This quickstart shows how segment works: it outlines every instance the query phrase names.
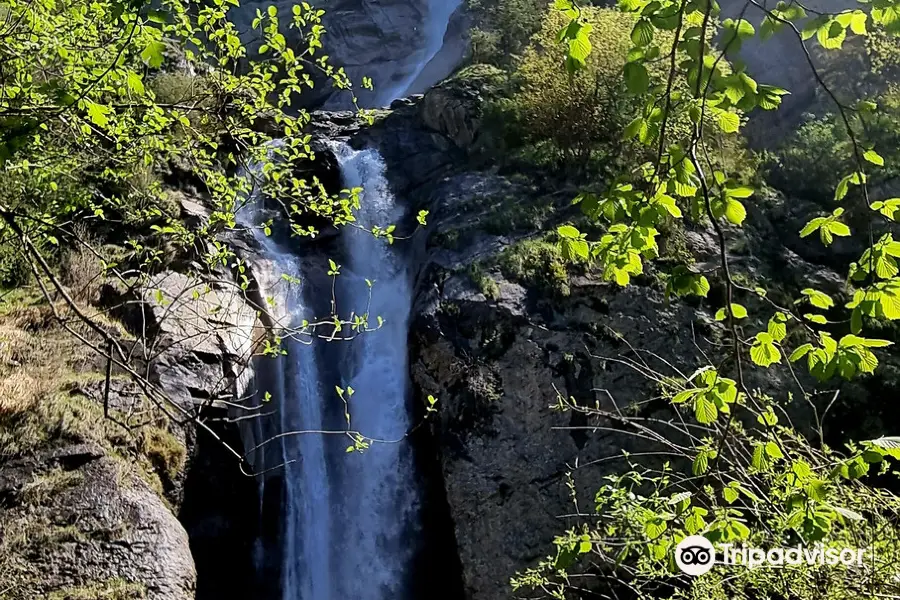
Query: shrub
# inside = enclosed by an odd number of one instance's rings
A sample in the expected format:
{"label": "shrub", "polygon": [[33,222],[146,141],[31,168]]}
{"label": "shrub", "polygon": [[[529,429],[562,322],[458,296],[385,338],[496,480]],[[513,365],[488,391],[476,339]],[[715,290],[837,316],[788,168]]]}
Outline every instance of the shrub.
{"label": "shrub", "polygon": [[469,0],[469,11],[477,26],[472,31],[471,36],[473,61],[505,66],[513,64],[517,57],[529,43],[531,37],[540,27],[547,4],[546,0]]}
{"label": "shrub", "polygon": [[484,296],[490,299],[495,300],[500,297],[500,291],[499,286],[490,275],[486,273],[480,263],[473,263],[469,266],[468,275]]}
{"label": "shrub", "polygon": [[[833,198],[835,187],[842,178],[856,170],[853,145],[843,120],[833,113],[818,117],[807,115],[805,121],[798,129],[774,154],[767,164],[768,176],[771,182],[781,188],[794,193],[804,193],[828,202]],[[900,176],[900,90],[892,88],[878,98],[878,112],[852,122],[857,142],[863,147],[873,146],[885,159],[885,166],[871,173],[870,184]]]}
{"label": "shrub", "polygon": [[7,288],[14,288],[22,285],[28,282],[32,274],[29,261],[22,251],[21,245],[13,242],[4,237],[0,244],[0,287]]}
{"label": "shrub", "polygon": [[623,70],[631,43],[630,36],[635,20],[631,15],[608,9],[585,7],[582,12],[592,29],[592,39],[600,40],[589,57],[585,68],[570,76],[562,67],[566,53],[565,47],[557,42],[557,34],[566,23],[565,17],[557,10],[547,12],[539,32],[535,34],[530,45],[525,51],[516,73],[520,89],[514,99],[521,114],[521,121],[529,141],[535,144],[548,139],[556,149],[559,157],[568,166],[584,170],[595,152],[611,157],[619,154],[622,145],[621,132],[634,114],[636,106],[634,98],[625,93]]}
{"label": "shrub", "polygon": [[155,95],[156,102],[160,104],[173,105],[208,101],[206,100],[213,98],[206,78],[179,71],[158,74],[148,85]]}
{"label": "shrub", "polygon": [[843,125],[836,123],[833,116],[818,118],[808,115],[806,120],[775,154],[775,160],[770,162],[768,166],[770,180],[779,187],[796,193],[830,194],[841,177],[850,170],[852,151]]}

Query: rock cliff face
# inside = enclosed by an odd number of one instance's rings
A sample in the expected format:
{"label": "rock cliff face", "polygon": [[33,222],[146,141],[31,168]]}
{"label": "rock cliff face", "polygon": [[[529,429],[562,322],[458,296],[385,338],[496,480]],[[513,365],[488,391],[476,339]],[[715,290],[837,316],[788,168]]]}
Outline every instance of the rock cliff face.
{"label": "rock cliff face", "polygon": [[[662,376],[676,376],[672,364],[689,370],[724,352],[713,319],[714,308],[723,304],[722,289],[712,288],[707,301],[667,301],[659,275],[652,266],[627,289],[600,280],[596,272],[568,269],[535,236],[574,216],[569,203],[574,194],[561,184],[498,174],[495,169],[472,170],[470,158],[488,143],[480,123],[478,89],[452,81],[428,93],[421,101],[392,115],[394,137],[432,131],[445,141],[421,147],[416,164],[444,163],[441,171],[411,170],[399,155],[388,165],[397,186],[414,206],[432,211],[425,236],[418,238],[418,285],[409,343],[412,380],[421,397],[432,394],[440,398],[440,409],[432,423],[445,496],[453,527],[467,600],[500,600],[514,597],[509,578],[553,552],[552,539],[575,522],[569,515],[591,511],[593,497],[604,475],[623,466],[613,458],[621,451],[640,452],[646,443],[611,430],[610,423],[555,409],[559,396],[614,412],[641,400],[640,415],[664,420],[674,417],[660,395],[657,381],[639,372],[651,370]],[[840,298],[844,284],[816,245],[798,241],[796,233],[815,208],[814,204],[772,193],[750,205],[747,236],[726,232],[733,273],[747,285],[764,284],[773,294],[796,293],[811,284]],[[853,402],[873,405],[872,420],[864,425],[849,404],[837,403],[825,434],[843,435],[856,427],[889,422],[891,417],[877,407],[892,376],[894,358],[888,358],[885,380],[852,386]],[[716,265],[718,249],[712,230],[690,228],[665,235],[662,243],[663,259],[690,252],[702,270]],[[747,375],[747,387],[782,393],[797,388],[789,371],[773,369]],[[810,422],[803,403],[794,403],[791,413]],[[376,126],[368,138],[384,144],[385,133]],[[764,314],[765,308],[746,298],[751,314]],[[747,325],[750,329],[766,327],[762,321]]]}
{"label": "rock cliff face", "polygon": [[[373,78],[375,92],[359,91],[359,96],[364,106],[384,106],[394,99],[425,90],[445,77],[458,65],[466,49],[462,12],[454,10],[461,4],[458,0],[321,0],[313,5],[326,11],[324,21],[327,32],[323,42],[333,65],[343,66],[358,88],[363,76]],[[346,104],[346,98],[336,94],[326,84],[308,96],[310,104],[328,103],[332,106]],[[240,5],[238,24],[246,32],[258,9],[263,9],[271,3],[253,0]],[[293,2],[276,2],[281,19],[290,20]],[[444,15],[451,16],[448,23]]]}
{"label": "rock cliff face", "polygon": [[0,495],[5,501],[0,513],[4,540],[4,562],[28,561],[11,567],[21,571],[18,579],[4,577],[4,583],[22,584],[21,588],[2,590],[6,598],[143,598],[149,600],[193,600],[196,575],[186,533],[170,510],[153,490],[125,464],[110,457],[98,446],[76,445],[49,451],[4,465],[0,473]]}

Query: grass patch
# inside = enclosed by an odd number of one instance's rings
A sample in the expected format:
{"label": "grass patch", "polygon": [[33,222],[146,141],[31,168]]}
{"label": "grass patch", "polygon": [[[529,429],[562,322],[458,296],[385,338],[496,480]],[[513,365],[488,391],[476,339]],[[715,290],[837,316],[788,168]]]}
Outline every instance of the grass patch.
{"label": "grass patch", "polygon": [[488,298],[492,300],[497,300],[500,296],[500,289],[498,284],[489,274],[485,272],[481,264],[476,262],[471,264],[467,270],[467,274],[479,290]]}
{"label": "grass patch", "polygon": [[[141,473],[155,489],[161,489],[159,477],[174,478],[183,467],[186,458],[183,446],[170,432],[165,417],[144,398],[135,398],[133,405],[113,411],[116,419],[134,426],[130,430],[104,417],[102,404],[78,392],[81,387],[104,378],[99,369],[104,364],[57,322],[49,304],[29,300],[0,313],[0,460],[8,460],[63,443],[94,443],[104,448],[112,455],[118,455],[137,464]],[[80,334],[92,339],[97,335],[77,320],[68,324]],[[64,307],[58,306],[56,310],[65,315]],[[119,327],[109,320],[109,327]]]}
{"label": "grass patch", "polygon": [[48,596],[48,600],[139,600],[147,597],[146,589],[144,585],[125,581],[120,579],[112,579],[104,582],[87,586],[72,587],[52,593]]}
{"label": "grass patch", "polygon": [[528,240],[517,243],[505,249],[498,260],[502,272],[508,279],[532,286],[558,296],[568,296],[570,292],[569,275],[566,263],[557,244],[545,240]]}
{"label": "grass patch", "polygon": [[44,504],[52,498],[65,490],[83,483],[84,477],[80,471],[65,470],[58,467],[38,475],[29,483],[24,486],[21,493],[23,501],[30,504]]}

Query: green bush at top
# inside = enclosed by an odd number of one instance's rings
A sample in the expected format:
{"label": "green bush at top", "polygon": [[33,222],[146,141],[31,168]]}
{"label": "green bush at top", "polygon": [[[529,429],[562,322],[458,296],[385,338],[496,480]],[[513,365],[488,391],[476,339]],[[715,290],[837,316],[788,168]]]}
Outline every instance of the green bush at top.
{"label": "green bush at top", "polygon": [[472,61],[476,63],[486,63],[502,66],[511,66],[528,44],[532,36],[540,27],[548,3],[544,0],[469,0],[468,4],[475,26],[471,32]]}
{"label": "green bush at top", "polygon": [[[831,113],[818,117],[809,114],[804,123],[769,158],[767,167],[769,180],[778,187],[794,193],[801,193],[830,202],[833,197],[835,188],[844,174],[853,170],[855,162],[853,143],[841,116]],[[878,110],[854,123],[854,135],[862,147],[875,146],[885,162],[884,168],[872,173],[871,182],[882,181],[900,176],[900,91],[893,86],[877,100]]]}
{"label": "green bush at top", "polygon": [[558,33],[566,24],[565,19],[558,11],[547,11],[540,28],[525,51],[515,73],[520,89],[514,97],[528,141],[536,143],[549,140],[565,164],[579,168],[586,166],[594,153],[608,154],[621,145],[621,133],[635,105],[625,92],[621,74],[631,44],[629,33],[634,24],[633,16],[608,9],[584,8],[584,15],[594,34],[603,41],[588,58],[586,67],[570,76],[561,67],[565,60],[565,50],[556,41]]}

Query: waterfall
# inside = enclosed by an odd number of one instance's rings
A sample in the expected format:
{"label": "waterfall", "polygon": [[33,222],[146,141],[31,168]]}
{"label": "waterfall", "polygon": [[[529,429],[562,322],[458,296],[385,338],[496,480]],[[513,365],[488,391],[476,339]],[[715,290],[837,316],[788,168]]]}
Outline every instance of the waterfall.
{"label": "waterfall", "polygon": [[[409,566],[415,547],[419,499],[411,450],[404,438],[410,426],[406,338],[412,293],[407,261],[399,249],[372,235],[370,228],[395,223],[404,215],[391,193],[385,175],[385,164],[376,150],[355,151],[346,144],[332,144],[347,188],[362,187],[361,208],[356,215],[358,228],[347,227],[342,233],[339,248],[326,251],[343,266],[333,291],[340,316],[369,313],[370,327],[377,327],[380,316],[384,325],[349,342],[288,338],[285,357],[257,359],[255,384],[258,397],[268,392],[277,410],[277,423],[256,437],[283,434],[260,461],[264,468],[278,467],[282,480],[282,531],[274,552],[280,553],[279,600],[401,600],[408,596]],[[328,310],[332,290],[330,278],[323,277],[322,265],[330,256],[311,254],[301,257],[255,227],[254,233],[268,262],[258,283],[278,308],[272,317],[291,327],[324,315],[316,311]],[[348,436],[309,432],[338,431],[350,429],[376,441],[365,452],[346,452]],[[241,219],[247,226],[264,222],[267,216],[258,199]],[[334,385],[355,390],[348,400],[349,426]],[[282,275],[301,282],[290,285]]]}
{"label": "waterfall", "polygon": [[[276,470],[266,503],[266,478],[260,483],[266,507],[275,494],[282,509],[280,532],[257,549],[260,563],[278,554],[278,584],[271,600],[409,600],[410,565],[419,539],[420,499],[410,445],[403,439],[410,427],[407,337],[412,298],[411,275],[403,252],[370,234],[371,227],[394,224],[404,216],[388,187],[383,159],[375,149],[356,151],[346,144],[332,143],[347,188],[363,188],[356,228],[344,227],[337,256],[299,255],[262,233],[258,225],[267,219],[258,197],[241,221],[256,226],[253,231],[270,265],[258,270],[259,287],[279,308],[273,318],[292,328],[328,313],[333,293],[341,316],[367,313],[372,327],[382,318],[384,325],[347,343],[288,337],[285,356],[257,360],[255,382],[258,398],[267,392],[277,410],[276,422],[263,425],[252,437],[277,439],[254,459],[258,468]],[[462,0],[428,0],[425,41],[416,69],[404,80],[380,97],[384,105],[406,94],[441,49],[449,21]],[[374,442],[363,452],[346,452],[350,438],[322,432],[357,431]],[[344,263],[335,286],[324,274],[323,263],[330,258]],[[350,419],[348,426],[335,387],[355,389],[352,397],[345,393]]]}
{"label": "waterfall", "polygon": [[[319,361],[311,337],[289,333],[300,329],[303,320],[315,317],[303,298],[309,294],[310,280],[305,277],[305,264],[294,252],[278,243],[258,226],[268,216],[262,208],[257,192],[254,198],[239,214],[242,224],[253,227],[253,233],[270,265],[258,270],[259,286],[272,299],[269,311],[279,330],[286,332],[282,344],[287,355],[283,357],[257,359],[256,389],[261,397],[268,393],[277,408],[277,425],[253,436],[259,441],[280,433],[324,430],[325,424]],[[310,433],[285,436],[268,449],[265,456],[257,461],[260,468],[279,467],[283,469],[283,558],[281,587],[284,591],[284,599],[330,599],[330,554],[321,550],[331,546],[330,488],[326,463],[326,441],[322,435]]]}
{"label": "waterfall", "polygon": [[421,56],[414,70],[405,78],[401,82],[379,94],[379,105],[388,106],[393,100],[409,95],[417,80],[431,61],[435,58],[442,48],[452,15],[461,4],[463,0],[427,0],[427,13],[423,24],[425,45],[421,50]]}

